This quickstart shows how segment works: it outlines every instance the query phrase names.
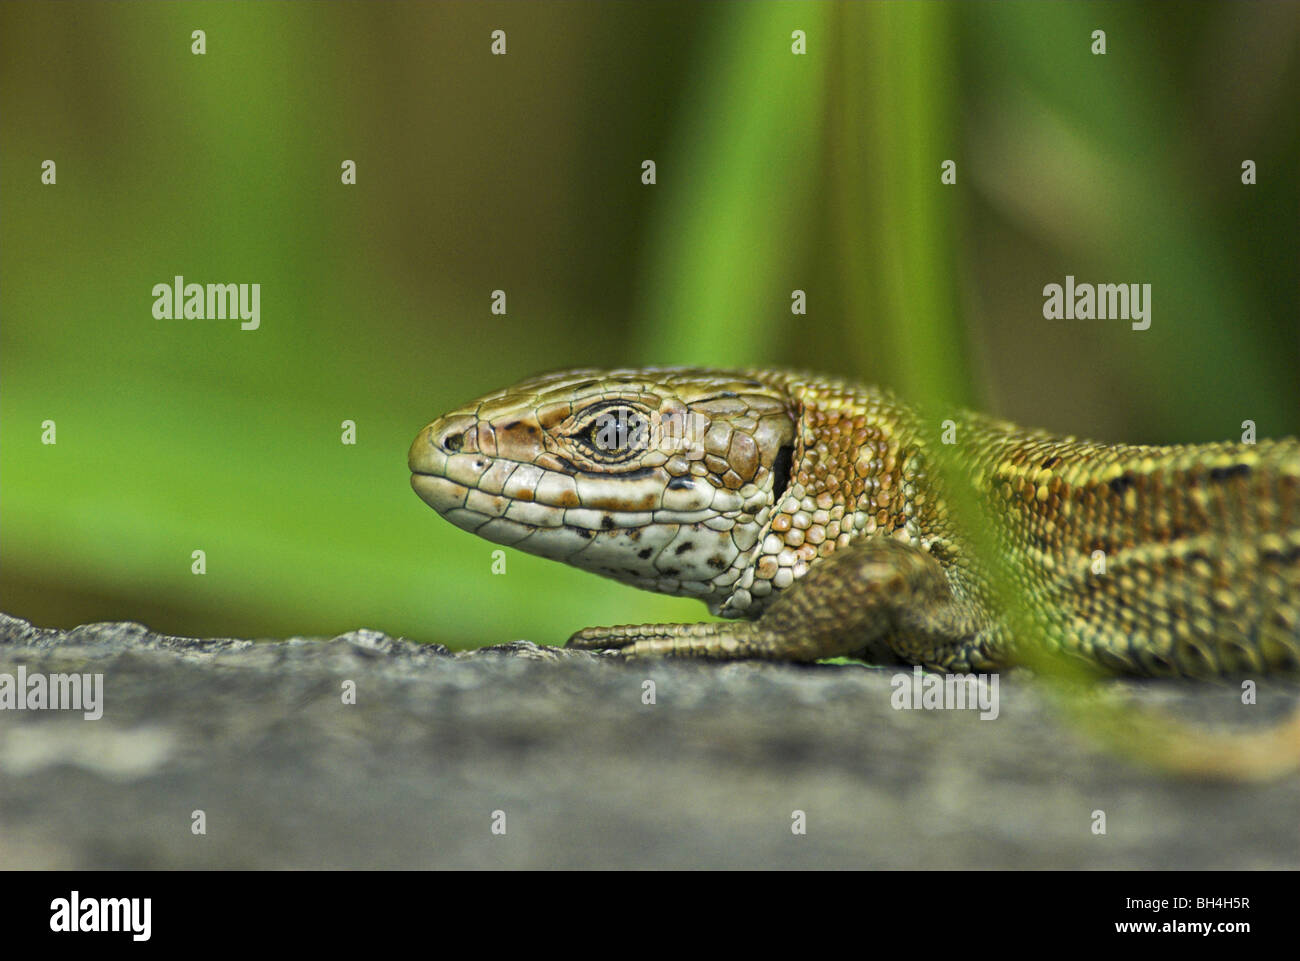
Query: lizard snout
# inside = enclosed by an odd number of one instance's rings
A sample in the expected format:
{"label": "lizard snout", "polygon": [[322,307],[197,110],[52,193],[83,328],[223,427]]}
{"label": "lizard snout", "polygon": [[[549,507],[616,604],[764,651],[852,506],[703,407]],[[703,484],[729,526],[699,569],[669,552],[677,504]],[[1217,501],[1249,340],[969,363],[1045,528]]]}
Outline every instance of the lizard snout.
{"label": "lizard snout", "polygon": [[470,451],[474,449],[476,418],[471,415],[449,415],[435,421],[420,431],[409,450],[408,466],[412,473],[445,476],[449,455]]}

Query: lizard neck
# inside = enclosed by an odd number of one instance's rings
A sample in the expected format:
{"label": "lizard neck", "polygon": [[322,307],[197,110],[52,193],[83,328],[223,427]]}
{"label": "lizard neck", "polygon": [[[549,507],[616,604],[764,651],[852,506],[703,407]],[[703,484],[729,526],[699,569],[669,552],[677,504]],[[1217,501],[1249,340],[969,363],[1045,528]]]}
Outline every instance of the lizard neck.
{"label": "lizard neck", "polygon": [[752,370],[744,372],[786,394],[795,426],[789,481],[764,517],[761,532],[732,593],[709,606],[715,615],[758,617],[777,594],[806,573],[813,564],[861,536],[889,536],[926,547],[934,535],[922,470],[923,456],[922,430],[916,413],[885,390],[791,371]]}

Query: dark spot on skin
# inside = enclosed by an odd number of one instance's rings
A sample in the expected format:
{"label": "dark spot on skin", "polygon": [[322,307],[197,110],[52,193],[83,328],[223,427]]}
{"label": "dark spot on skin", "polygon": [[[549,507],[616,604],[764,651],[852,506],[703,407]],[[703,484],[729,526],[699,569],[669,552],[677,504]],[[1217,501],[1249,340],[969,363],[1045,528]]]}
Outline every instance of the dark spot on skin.
{"label": "dark spot on skin", "polygon": [[1041,469],[1050,469],[1061,461],[1059,456],[1050,456],[1043,461],[1041,465]]}
{"label": "dark spot on skin", "polygon": [[693,542],[687,541],[678,546],[675,551],[675,555],[680,555],[693,547]]}
{"label": "dark spot on skin", "polygon": [[603,530],[612,530],[615,526],[615,522],[613,516],[606,514],[602,517],[601,526]]}
{"label": "dark spot on skin", "polygon": [[585,539],[589,539],[593,536],[592,532],[583,528],[573,528],[577,534],[581,537]]}
{"label": "dark spot on skin", "polygon": [[520,421],[515,421],[508,424],[504,425],[502,429],[506,431],[512,431],[517,429],[520,425]]}
{"label": "dark spot on skin", "polygon": [[588,380],[576,384],[570,385],[570,390],[576,391],[586,389],[595,385],[599,382],[595,380]]}
{"label": "dark spot on skin", "polygon": [[688,477],[674,477],[668,483],[667,490],[690,490],[694,489],[694,483],[692,479]]}
{"label": "dark spot on skin", "polygon": [[1112,492],[1117,495],[1121,496],[1131,488],[1134,484],[1134,479],[1131,474],[1126,473],[1111,480],[1108,485]]}
{"label": "dark spot on skin", "polygon": [[717,570],[722,570],[726,565],[725,560],[720,556],[715,556],[708,559],[707,564]]}
{"label": "dark spot on skin", "polygon": [[773,488],[774,500],[779,500],[783,495],[788,487],[792,468],[793,446],[787,445],[780,448],[773,463],[772,470],[774,478],[774,484]]}
{"label": "dark spot on skin", "polygon": [[646,548],[638,552],[638,556],[642,559],[647,559],[651,556],[653,552],[653,548]]}
{"label": "dark spot on skin", "polygon": [[663,575],[671,577],[675,577],[680,574],[680,570],[673,568],[669,568],[661,571]]}
{"label": "dark spot on skin", "polygon": [[1212,468],[1209,473],[1210,479],[1214,481],[1220,481],[1230,479],[1234,477],[1242,477],[1249,476],[1251,469],[1248,465],[1239,464],[1230,467],[1222,468]]}
{"label": "dark spot on skin", "polygon": [[620,479],[627,479],[629,480],[643,478],[649,476],[654,472],[654,468],[642,467],[634,470],[625,472],[615,475]]}

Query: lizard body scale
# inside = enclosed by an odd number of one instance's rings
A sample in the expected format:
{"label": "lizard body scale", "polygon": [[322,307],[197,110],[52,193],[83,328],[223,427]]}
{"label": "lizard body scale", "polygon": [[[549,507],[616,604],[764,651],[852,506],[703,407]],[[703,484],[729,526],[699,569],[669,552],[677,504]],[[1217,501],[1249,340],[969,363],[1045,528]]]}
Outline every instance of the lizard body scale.
{"label": "lizard body scale", "polygon": [[[536,377],[453,410],[420,431],[408,454],[414,491],[452,523],[486,538],[646,589],[699,598],[729,622],[626,626],[580,630],[569,645],[631,654],[808,661],[837,656],[919,664],[946,671],[986,670],[1016,662],[1021,645],[1046,644],[1111,671],[1143,675],[1209,676],[1300,669],[1300,443],[1296,439],[1161,447],[1089,443],[1017,426],[975,413],[953,414],[947,438],[940,418],[922,414],[884,390],[793,371],[644,368],[616,370],[579,369]],[[1027,617],[1012,633],[996,602],[988,568],[962,529],[971,522],[987,525]],[[968,486],[975,517],[954,510],[939,474]],[[953,470],[934,469],[939,454]]]}

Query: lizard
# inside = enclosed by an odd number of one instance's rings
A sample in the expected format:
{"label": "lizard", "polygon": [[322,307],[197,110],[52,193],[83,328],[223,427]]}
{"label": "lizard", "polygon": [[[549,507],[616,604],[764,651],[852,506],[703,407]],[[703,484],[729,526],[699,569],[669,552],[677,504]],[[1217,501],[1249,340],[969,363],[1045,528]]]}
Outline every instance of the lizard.
{"label": "lizard", "polygon": [[[841,656],[960,673],[1022,664],[1034,644],[1107,672],[1133,675],[1207,677],[1300,670],[1300,441],[1294,438],[1172,446],[1140,446],[1082,441],[964,411],[941,420],[881,388],[788,370],[647,367],[609,370],[583,368],[541,375],[454,409],[419,431],[408,455],[414,491],[449,522],[482,537],[652,591],[700,598],[722,622],[592,627],[574,633],[567,646],[630,655],[809,662]],[[997,551],[1022,617],[1010,618],[985,549]]]}

